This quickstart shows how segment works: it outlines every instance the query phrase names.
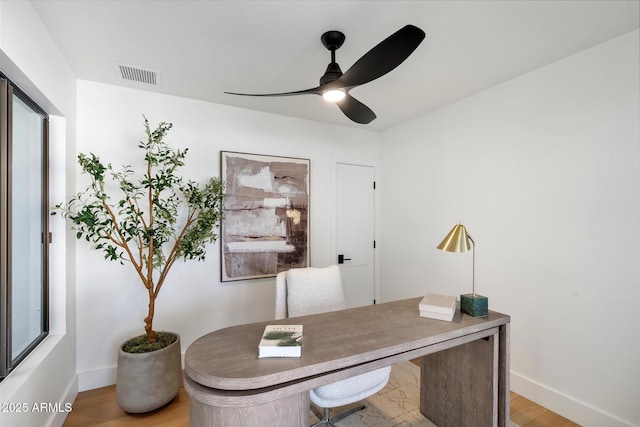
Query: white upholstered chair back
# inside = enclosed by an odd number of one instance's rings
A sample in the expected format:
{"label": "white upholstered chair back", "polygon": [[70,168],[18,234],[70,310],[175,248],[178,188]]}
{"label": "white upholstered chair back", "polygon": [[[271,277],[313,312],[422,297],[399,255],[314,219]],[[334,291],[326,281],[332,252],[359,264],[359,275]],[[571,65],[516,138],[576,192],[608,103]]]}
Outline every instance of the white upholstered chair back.
{"label": "white upholstered chair back", "polygon": [[336,265],[323,268],[298,268],[279,273],[276,277],[276,301],[275,314],[277,319],[327,312],[344,309],[346,307],[339,269]]}

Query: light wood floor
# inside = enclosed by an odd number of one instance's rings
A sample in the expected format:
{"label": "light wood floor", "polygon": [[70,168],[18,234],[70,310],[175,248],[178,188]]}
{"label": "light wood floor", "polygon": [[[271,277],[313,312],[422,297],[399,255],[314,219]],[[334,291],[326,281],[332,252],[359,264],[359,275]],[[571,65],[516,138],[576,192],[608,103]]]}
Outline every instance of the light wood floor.
{"label": "light wood floor", "polygon": [[[63,427],[86,427],[90,426],[107,427],[183,427],[188,425],[189,415],[188,395],[182,387],[177,397],[166,406],[156,411],[139,415],[127,414],[119,408],[115,400],[115,385],[79,393],[72,410],[65,421]],[[522,427],[573,427],[578,425],[511,391],[511,420]]]}

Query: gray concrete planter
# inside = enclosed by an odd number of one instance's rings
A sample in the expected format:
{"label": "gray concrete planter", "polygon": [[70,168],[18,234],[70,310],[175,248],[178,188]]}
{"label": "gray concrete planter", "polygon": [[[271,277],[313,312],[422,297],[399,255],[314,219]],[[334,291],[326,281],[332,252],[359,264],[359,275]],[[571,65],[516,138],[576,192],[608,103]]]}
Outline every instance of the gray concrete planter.
{"label": "gray concrete planter", "polygon": [[182,374],[180,337],[176,334],[172,334],[177,336],[177,340],[169,346],[159,350],[147,353],[126,353],[120,348],[118,354],[116,389],[116,401],[123,410],[130,413],[142,413],[151,411],[159,408],[170,402],[177,394],[182,384],[183,378]]}

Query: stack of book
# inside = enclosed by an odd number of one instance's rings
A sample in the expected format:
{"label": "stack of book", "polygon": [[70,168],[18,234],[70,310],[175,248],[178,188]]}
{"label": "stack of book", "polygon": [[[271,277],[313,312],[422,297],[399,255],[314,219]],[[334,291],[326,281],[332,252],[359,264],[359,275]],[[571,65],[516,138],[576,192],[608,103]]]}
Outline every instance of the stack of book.
{"label": "stack of book", "polygon": [[426,294],[419,305],[420,316],[439,320],[452,321],[456,311],[457,302],[455,296],[436,294]]}
{"label": "stack of book", "polygon": [[266,325],[264,332],[258,347],[258,358],[283,357],[301,357],[301,353],[303,325]]}

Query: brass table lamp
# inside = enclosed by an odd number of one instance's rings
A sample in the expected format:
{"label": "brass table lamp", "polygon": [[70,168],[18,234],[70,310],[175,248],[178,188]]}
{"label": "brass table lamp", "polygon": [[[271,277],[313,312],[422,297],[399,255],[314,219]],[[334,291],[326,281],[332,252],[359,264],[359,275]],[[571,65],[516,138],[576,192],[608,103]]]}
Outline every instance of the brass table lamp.
{"label": "brass table lamp", "polygon": [[469,251],[469,249],[473,249],[472,291],[472,294],[464,294],[460,296],[460,304],[462,312],[475,317],[484,317],[488,315],[488,298],[475,293],[475,242],[467,232],[466,228],[461,223],[454,226],[441,243],[436,248],[447,252],[460,253]]}

